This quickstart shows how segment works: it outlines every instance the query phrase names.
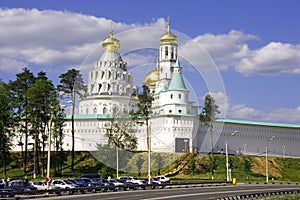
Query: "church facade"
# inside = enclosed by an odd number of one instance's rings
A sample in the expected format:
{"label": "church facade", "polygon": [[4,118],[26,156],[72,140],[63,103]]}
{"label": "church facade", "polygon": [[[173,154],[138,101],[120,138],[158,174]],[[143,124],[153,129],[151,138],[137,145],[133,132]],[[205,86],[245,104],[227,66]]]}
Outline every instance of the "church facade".
{"label": "church facade", "polygon": [[[152,110],[153,114],[149,122],[149,129],[144,125],[139,127],[136,133],[138,140],[138,150],[147,150],[147,138],[150,137],[151,151],[175,153],[188,151],[211,152],[210,140],[211,136],[207,126],[199,120],[198,105],[190,101],[189,91],[186,86],[182,75],[184,68],[180,63],[178,52],[178,37],[172,33],[168,23],[168,30],[159,38],[158,55],[156,67],[145,75],[144,83],[153,93]],[[88,88],[86,96],[79,100],[78,114],[74,114],[75,122],[75,151],[97,151],[97,144],[105,144],[109,140],[105,135],[106,129],[105,125],[111,121],[115,116],[126,114],[136,109],[138,88],[132,81],[133,74],[127,70],[127,64],[118,52],[121,42],[113,35],[112,29],[109,36],[101,42],[104,50],[100,58],[95,64],[94,69],[88,75]],[[278,156],[300,157],[300,151],[298,147],[300,140],[300,125],[259,122],[253,122],[238,120],[219,119],[214,122],[212,135],[213,151],[217,153],[223,153],[227,139],[230,154],[240,154],[263,155],[266,151],[266,146],[269,146],[269,153]],[[65,136],[64,145],[64,150],[70,150],[72,142],[71,134],[72,128],[69,116],[63,131]]]}

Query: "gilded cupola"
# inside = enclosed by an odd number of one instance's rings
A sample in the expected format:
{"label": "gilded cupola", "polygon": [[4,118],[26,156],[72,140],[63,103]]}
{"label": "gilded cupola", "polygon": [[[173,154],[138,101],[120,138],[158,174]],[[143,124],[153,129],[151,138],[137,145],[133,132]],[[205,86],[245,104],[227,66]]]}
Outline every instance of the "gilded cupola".
{"label": "gilded cupola", "polygon": [[104,51],[113,52],[117,52],[117,51],[120,46],[120,40],[113,36],[112,26],[111,24],[110,31],[110,35],[102,41],[102,46],[104,49]]}
{"label": "gilded cupola", "polygon": [[159,73],[159,63],[157,60],[157,63],[156,68],[147,73],[144,80],[144,85],[149,87],[150,86],[155,86],[156,82],[159,81],[160,78]]}
{"label": "gilded cupola", "polygon": [[168,25],[167,32],[160,37],[160,45],[170,44],[173,45],[178,45],[178,40],[177,36],[173,34],[170,30],[170,18],[168,18]]}

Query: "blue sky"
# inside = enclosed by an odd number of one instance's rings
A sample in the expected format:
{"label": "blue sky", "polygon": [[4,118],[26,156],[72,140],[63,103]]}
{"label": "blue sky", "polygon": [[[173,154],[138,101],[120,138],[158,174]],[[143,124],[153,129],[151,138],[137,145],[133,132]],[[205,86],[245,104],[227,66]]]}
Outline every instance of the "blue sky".
{"label": "blue sky", "polygon": [[[113,22],[114,31],[115,35],[134,28],[147,28],[154,27],[165,30],[167,21],[167,16],[171,16],[171,27],[172,31],[184,34],[204,48],[217,66],[224,82],[225,92],[220,92],[215,96],[222,109],[226,110],[227,118],[263,121],[295,123],[300,123],[300,91],[298,86],[300,82],[300,11],[300,2],[295,0],[284,1],[280,0],[275,1],[271,0],[219,1],[210,0],[204,1],[162,1],[154,0],[150,1],[124,0],[107,1],[85,0],[28,0],[24,1],[8,0],[1,0],[0,5],[0,76],[4,81],[13,80],[16,72],[20,72],[22,67],[27,67],[34,72],[44,70],[54,82],[58,81],[57,76],[73,66],[81,65],[84,76],[90,69],[81,64],[89,52],[97,50],[101,54],[100,41],[107,36],[109,29],[109,21]],[[125,57],[128,65],[140,65],[144,62],[153,61],[153,56],[142,56],[132,55]],[[140,39],[157,46],[159,36],[151,40],[142,35],[138,35],[133,39],[129,38],[121,43],[129,49],[127,42],[138,43]],[[201,100],[207,91],[201,82],[197,98]],[[225,98],[228,104],[222,107]],[[143,62],[138,63],[136,58],[140,58]]]}

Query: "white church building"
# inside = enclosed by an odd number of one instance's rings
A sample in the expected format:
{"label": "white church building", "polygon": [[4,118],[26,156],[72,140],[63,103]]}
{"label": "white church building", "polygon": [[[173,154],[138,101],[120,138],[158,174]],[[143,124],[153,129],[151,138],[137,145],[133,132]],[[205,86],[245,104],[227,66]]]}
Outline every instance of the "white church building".
{"label": "white church building", "polygon": [[[199,152],[210,152],[210,134],[206,125],[199,120],[198,105],[190,101],[189,91],[182,76],[185,66],[181,66],[178,54],[178,37],[171,32],[169,24],[167,31],[159,38],[158,57],[155,68],[146,74],[144,85],[148,86],[153,93],[153,116],[150,120],[149,131],[151,142],[151,151],[175,153],[195,150]],[[136,109],[138,88],[133,83],[133,74],[127,70],[127,64],[118,52],[121,43],[113,34],[112,29],[109,36],[101,42],[104,50],[99,60],[95,63],[94,68],[88,75],[88,89],[85,97],[79,100],[78,113],[74,115],[75,147],[75,151],[97,151],[97,144],[107,143],[108,139],[105,135],[106,130],[105,123],[110,122],[113,117],[122,114],[127,114],[131,111]],[[263,155],[266,151],[267,144],[271,155],[280,156],[300,157],[300,125],[247,121],[239,120],[219,119],[214,122],[213,137],[213,151],[222,153],[225,149],[225,143],[228,139],[229,153],[238,154]],[[64,136],[64,150],[72,150],[72,128],[70,115],[63,130]],[[147,150],[147,130],[145,126],[141,126],[136,133],[138,140],[138,150]]]}

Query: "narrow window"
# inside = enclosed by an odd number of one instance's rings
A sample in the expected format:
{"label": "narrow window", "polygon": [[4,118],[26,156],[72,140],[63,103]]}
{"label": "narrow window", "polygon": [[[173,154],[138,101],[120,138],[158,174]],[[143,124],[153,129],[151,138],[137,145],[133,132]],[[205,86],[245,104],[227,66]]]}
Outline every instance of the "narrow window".
{"label": "narrow window", "polygon": [[165,47],[165,59],[169,58],[168,57],[168,47]]}

